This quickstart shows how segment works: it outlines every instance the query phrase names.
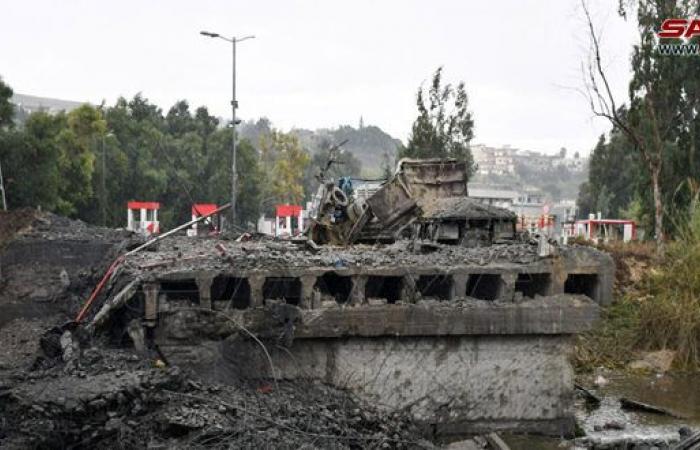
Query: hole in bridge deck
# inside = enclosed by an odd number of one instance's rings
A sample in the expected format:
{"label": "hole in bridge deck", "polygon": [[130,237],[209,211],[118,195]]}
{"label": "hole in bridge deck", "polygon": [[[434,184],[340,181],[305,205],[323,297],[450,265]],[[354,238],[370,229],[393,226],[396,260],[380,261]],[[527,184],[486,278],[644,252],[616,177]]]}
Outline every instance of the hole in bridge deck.
{"label": "hole in bridge deck", "polygon": [[251,303],[251,294],[249,282],[246,278],[240,278],[221,275],[214,278],[211,289],[212,302],[220,302],[228,304],[230,302],[231,307],[235,309],[245,309],[249,307]]}
{"label": "hole in bridge deck", "polygon": [[549,294],[550,282],[550,274],[546,273],[520,273],[517,277],[515,285],[515,291],[522,293],[524,297],[534,298],[536,295],[540,295],[544,296]]}
{"label": "hole in bridge deck", "polygon": [[271,277],[266,279],[263,288],[263,297],[265,300],[270,299],[285,300],[286,303],[294,305],[299,305],[301,297],[301,282],[299,278],[289,277]]}
{"label": "hole in bridge deck", "polygon": [[473,274],[469,276],[466,289],[466,296],[482,300],[496,300],[500,295],[502,282],[500,274]]}
{"label": "hole in bridge deck", "polygon": [[386,299],[388,303],[392,304],[402,299],[401,298],[401,293],[403,285],[403,279],[399,276],[369,276],[365,288],[365,299],[376,298]]}
{"label": "hole in bridge deck", "polygon": [[165,294],[168,301],[190,301],[188,302],[199,304],[200,299],[198,286],[195,280],[177,280],[161,281],[160,286],[160,292]]}
{"label": "hole in bridge deck", "polygon": [[433,298],[441,300],[449,300],[451,297],[451,293],[453,281],[451,276],[447,275],[423,275],[419,277],[416,287],[424,298]]}
{"label": "hole in bridge deck", "polygon": [[329,272],[318,278],[314,286],[321,294],[322,296],[331,296],[339,304],[343,304],[349,301],[353,285],[352,279],[350,277],[342,276]]}
{"label": "hole in bridge deck", "polygon": [[598,278],[597,274],[569,274],[565,282],[564,292],[570,294],[582,294],[587,296],[592,299],[595,299],[595,295],[598,283]]}

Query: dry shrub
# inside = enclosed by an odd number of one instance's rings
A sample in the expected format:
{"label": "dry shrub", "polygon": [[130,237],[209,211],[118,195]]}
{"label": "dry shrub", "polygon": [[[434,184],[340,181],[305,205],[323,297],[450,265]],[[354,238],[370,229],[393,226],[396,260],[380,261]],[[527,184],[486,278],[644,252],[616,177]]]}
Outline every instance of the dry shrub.
{"label": "dry shrub", "polygon": [[624,368],[635,356],[633,349],[636,346],[638,339],[640,302],[631,296],[624,296],[608,307],[601,310],[601,319],[593,329],[578,335],[575,342],[575,349],[572,360],[577,372],[587,372],[599,367],[618,369]]}
{"label": "dry shrub", "polygon": [[678,240],[668,245],[663,263],[658,271],[651,270],[648,277],[649,299],[640,305],[639,345],[649,349],[669,349],[677,351],[675,363],[679,368],[697,370],[700,366],[700,270],[698,266],[700,262],[700,210],[694,202],[688,220],[680,229]]}

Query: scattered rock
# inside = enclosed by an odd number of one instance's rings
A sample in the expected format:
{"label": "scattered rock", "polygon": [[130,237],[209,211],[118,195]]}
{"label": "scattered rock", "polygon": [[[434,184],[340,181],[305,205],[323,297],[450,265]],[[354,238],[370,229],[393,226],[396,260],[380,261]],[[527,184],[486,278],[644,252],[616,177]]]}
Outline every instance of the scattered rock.
{"label": "scattered rock", "polygon": [[594,383],[595,385],[599,387],[606,386],[609,382],[604,376],[600,375],[599,375],[595,378]]}
{"label": "scattered rock", "polygon": [[633,370],[646,371],[664,373],[670,370],[676,355],[676,352],[671,350],[661,350],[653,352],[644,353],[641,359],[633,361],[629,364],[629,368]]}

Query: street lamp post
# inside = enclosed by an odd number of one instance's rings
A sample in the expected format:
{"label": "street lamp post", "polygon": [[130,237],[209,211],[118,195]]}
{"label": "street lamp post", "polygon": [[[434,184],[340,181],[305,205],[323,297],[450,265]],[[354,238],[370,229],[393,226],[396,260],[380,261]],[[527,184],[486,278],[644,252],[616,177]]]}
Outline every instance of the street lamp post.
{"label": "street lamp post", "polygon": [[235,218],[236,202],[237,181],[236,156],[237,158],[236,139],[236,126],[237,122],[236,115],[237,104],[236,95],[236,44],[245,40],[255,38],[252,35],[239,38],[235,37],[227,38],[216,33],[201,31],[201,35],[213,38],[219,38],[232,44],[232,98],[231,102],[232,112],[232,175],[231,206],[231,226],[233,227]]}
{"label": "street lamp post", "polygon": [[107,224],[106,201],[107,203],[106,176],[106,155],[105,138],[114,136],[113,132],[109,132],[101,135],[102,145],[102,168],[101,191],[101,202],[101,216],[102,226],[106,226]]}

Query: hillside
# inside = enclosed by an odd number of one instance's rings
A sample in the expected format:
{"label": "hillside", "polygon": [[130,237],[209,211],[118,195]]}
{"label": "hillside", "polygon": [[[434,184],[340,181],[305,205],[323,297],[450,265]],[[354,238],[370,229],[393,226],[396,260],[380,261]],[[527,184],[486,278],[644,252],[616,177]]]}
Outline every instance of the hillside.
{"label": "hillside", "polygon": [[333,129],[319,129],[314,131],[303,129],[296,129],[292,130],[299,138],[302,143],[310,152],[315,153],[333,144],[348,140],[343,149],[351,154],[362,163],[362,173],[366,176],[376,176],[380,173],[385,152],[389,156],[389,160],[393,162],[396,156],[398,148],[402,145],[401,141],[391,136],[376,126],[364,126],[360,129],[346,125]]}
{"label": "hillside", "polygon": [[[300,128],[296,128],[289,131],[298,137],[303,147],[313,155],[317,154],[347,139],[347,143],[343,145],[342,150],[349,153],[361,163],[361,172],[364,176],[371,177],[379,176],[386,152],[392,165],[396,157],[398,148],[402,145],[401,141],[391,136],[380,128],[376,126],[361,126],[357,128],[347,125],[343,125],[336,128],[327,128],[312,130]],[[251,120],[245,121],[239,125],[240,137],[247,139],[257,147],[261,137],[271,132],[273,125],[268,118],[261,118],[255,121]]]}

